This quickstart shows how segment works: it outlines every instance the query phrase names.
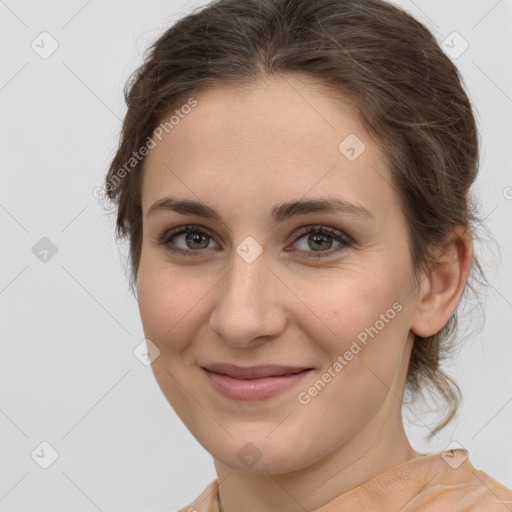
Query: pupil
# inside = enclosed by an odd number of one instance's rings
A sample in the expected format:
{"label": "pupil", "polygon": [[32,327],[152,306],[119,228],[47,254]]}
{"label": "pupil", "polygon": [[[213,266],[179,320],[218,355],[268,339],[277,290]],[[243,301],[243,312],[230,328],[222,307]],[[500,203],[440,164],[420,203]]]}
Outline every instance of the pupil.
{"label": "pupil", "polygon": [[189,234],[189,236],[187,238],[187,242],[191,240],[192,244],[196,243],[200,245],[201,243],[201,239],[206,240],[206,237],[200,234],[196,234]]}
{"label": "pupil", "polygon": [[[311,235],[310,239],[312,239],[314,243],[317,243],[318,239],[322,240],[323,239],[325,243],[325,241],[327,238],[325,235],[321,234]],[[331,244],[326,244],[329,246],[327,247],[323,247],[323,249],[329,249]],[[320,242],[320,246],[322,244],[321,240]]]}

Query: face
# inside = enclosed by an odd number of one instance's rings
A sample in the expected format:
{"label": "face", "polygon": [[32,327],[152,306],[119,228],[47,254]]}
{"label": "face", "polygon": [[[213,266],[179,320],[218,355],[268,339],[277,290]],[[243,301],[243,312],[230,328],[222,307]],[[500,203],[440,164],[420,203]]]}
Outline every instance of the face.
{"label": "face", "polygon": [[[162,392],[192,434],[219,461],[239,470],[281,473],[302,469],[352,442],[368,443],[359,434],[399,419],[400,403],[412,339],[410,328],[415,306],[413,275],[405,221],[383,156],[359,123],[349,103],[302,75],[290,75],[244,86],[218,85],[194,97],[198,104],[158,141],[146,158],[142,193],[143,241],[136,291],[145,335],[161,351],[151,366]],[[277,365],[293,367],[279,371],[287,375],[241,379],[203,369],[221,363],[247,367]],[[253,467],[247,456],[260,460]]]}

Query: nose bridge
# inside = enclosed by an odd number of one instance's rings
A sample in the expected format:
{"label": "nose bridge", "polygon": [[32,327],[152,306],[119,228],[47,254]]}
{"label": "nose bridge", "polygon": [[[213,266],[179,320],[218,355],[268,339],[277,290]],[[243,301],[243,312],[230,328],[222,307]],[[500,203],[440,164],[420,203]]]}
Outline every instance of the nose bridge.
{"label": "nose bridge", "polygon": [[250,262],[245,261],[239,255],[233,256],[233,263],[231,267],[231,271],[228,277],[228,283],[225,290],[228,299],[234,302],[231,306],[238,304],[242,306],[251,306],[254,311],[256,304],[255,300],[257,293],[264,294],[263,278],[266,270],[264,258],[261,255],[257,260]]}
{"label": "nose bridge", "polygon": [[215,304],[210,321],[211,328],[227,342],[236,345],[244,345],[256,337],[269,336],[276,336],[284,325],[284,318],[283,313],[277,305],[277,295],[272,290],[275,284],[275,277],[267,266],[265,255],[249,242],[247,244],[241,243],[232,257],[232,261],[229,272],[219,285],[215,298]]}

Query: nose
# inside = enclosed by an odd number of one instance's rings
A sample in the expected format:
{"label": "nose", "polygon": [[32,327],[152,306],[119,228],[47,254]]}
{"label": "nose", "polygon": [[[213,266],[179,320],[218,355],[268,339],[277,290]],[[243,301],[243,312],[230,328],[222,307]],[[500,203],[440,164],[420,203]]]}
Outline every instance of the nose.
{"label": "nose", "polygon": [[209,319],[210,328],[226,343],[234,347],[245,347],[277,337],[284,331],[286,324],[286,309],[283,303],[286,286],[280,280],[276,275],[276,270],[269,268],[264,252],[255,260],[249,263],[242,258],[238,253],[234,252],[230,269],[225,277],[215,286],[214,301],[214,307]]}

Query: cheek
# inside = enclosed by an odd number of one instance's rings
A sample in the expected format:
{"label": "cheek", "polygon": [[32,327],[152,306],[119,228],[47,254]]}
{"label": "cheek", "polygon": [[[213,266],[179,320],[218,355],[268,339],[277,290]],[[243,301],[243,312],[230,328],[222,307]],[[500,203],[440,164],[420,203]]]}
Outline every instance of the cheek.
{"label": "cheek", "polygon": [[361,261],[361,265],[345,266],[340,272],[318,279],[315,286],[296,289],[307,305],[306,315],[293,315],[301,323],[300,328],[310,340],[314,340],[328,357],[323,372],[328,372],[327,379],[334,374],[333,384],[328,384],[329,391],[324,395],[328,403],[336,403],[342,410],[359,409],[363,416],[379,404],[388,392],[396,373],[402,365],[410,323],[410,309],[404,297],[407,297],[408,267],[403,264],[401,269],[394,268],[391,262],[381,265],[365,265]]}
{"label": "cheek", "polygon": [[203,280],[198,277],[191,277],[188,272],[185,279],[183,271],[148,259],[141,261],[137,287],[138,305],[145,336],[155,343],[161,351],[180,352],[184,347],[191,328],[194,324],[197,330],[199,320],[197,316],[200,312],[200,303],[207,289]]}
{"label": "cheek", "polygon": [[297,304],[303,313],[297,315],[298,309],[294,314],[294,320],[303,323],[303,329],[311,331],[312,339],[329,340],[329,345],[338,353],[348,350],[351,341],[359,337],[362,342],[370,335],[368,331],[375,334],[375,328],[382,333],[391,330],[392,325],[400,322],[404,315],[400,315],[407,287],[400,284],[406,282],[398,272],[390,270],[389,266],[376,263],[372,265],[361,262],[357,264],[345,265],[341,269],[318,272],[310,278],[295,279],[290,287],[301,300],[301,305]]}

